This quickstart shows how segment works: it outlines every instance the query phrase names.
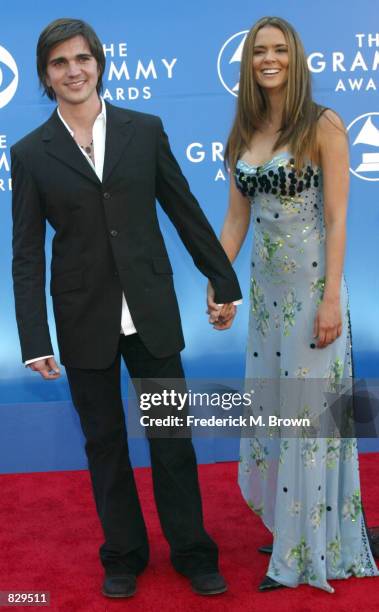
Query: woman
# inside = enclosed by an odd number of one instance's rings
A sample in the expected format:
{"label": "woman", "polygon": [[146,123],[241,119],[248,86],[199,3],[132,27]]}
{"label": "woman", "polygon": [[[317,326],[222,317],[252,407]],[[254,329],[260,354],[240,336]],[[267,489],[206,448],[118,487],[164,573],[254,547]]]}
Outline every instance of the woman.
{"label": "woman", "polygon": [[[331,110],[322,108],[312,101],[309,71],[301,41],[291,25],[281,18],[266,17],[259,20],[248,33],[243,50],[237,111],[226,149],[226,161],[231,171],[229,207],[220,240],[231,261],[237,256],[247,232],[252,210],[255,234],[252,261],[251,300],[246,376],[262,381],[254,414],[288,415],[288,404],[293,416],[310,416],[321,413],[317,400],[325,399],[324,391],[336,392],[344,380],[351,378],[351,346],[347,291],[343,276],[343,267],[349,167],[347,138],[341,119]],[[244,498],[274,534],[273,550],[266,577],[260,590],[307,583],[333,593],[327,579],[379,575],[370,550],[361,509],[356,439],[312,438],[306,435],[286,438],[242,438],[239,482]],[[218,320],[210,288],[208,298],[211,319],[219,329],[230,326],[234,307],[224,307]],[[275,388],[279,388],[280,402],[270,401],[275,395]],[[322,383],[312,387],[312,378]]]}

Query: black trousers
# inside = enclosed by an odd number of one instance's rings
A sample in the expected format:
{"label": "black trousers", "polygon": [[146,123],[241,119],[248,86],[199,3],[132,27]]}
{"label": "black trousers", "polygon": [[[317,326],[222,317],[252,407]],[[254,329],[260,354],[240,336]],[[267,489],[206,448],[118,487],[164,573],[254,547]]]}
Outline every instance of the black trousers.
{"label": "black trousers", "polygon": [[[107,574],[140,573],[148,563],[149,549],[145,524],[141,509],[132,468],[129,457],[127,437],[120,387],[120,361],[122,356],[132,378],[185,378],[179,353],[164,359],[154,358],[146,349],[138,335],[121,336],[117,358],[110,368],[103,370],[88,370],[66,367],[73,402],[78,413],[86,440],[86,449],[97,511],[104,531],[105,541],[100,550],[100,557]],[[149,438],[155,500],[162,528],[170,546],[172,563],[177,571],[189,577],[218,570],[218,551],[216,545],[204,529],[195,453],[190,438]]]}

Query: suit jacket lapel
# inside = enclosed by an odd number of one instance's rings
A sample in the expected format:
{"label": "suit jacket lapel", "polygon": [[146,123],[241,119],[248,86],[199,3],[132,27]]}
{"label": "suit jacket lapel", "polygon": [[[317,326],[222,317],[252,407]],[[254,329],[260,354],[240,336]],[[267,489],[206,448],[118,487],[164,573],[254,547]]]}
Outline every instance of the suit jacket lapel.
{"label": "suit jacket lapel", "polygon": [[[95,172],[84,156],[64,125],[55,111],[45,125],[42,138],[44,142],[47,153],[69,166],[74,170],[97,184],[101,183],[100,182]],[[118,162],[125,148],[128,144],[134,133],[134,128],[132,120],[130,116],[125,110],[106,103],[106,115],[107,119],[105,151],[103,174],[103,183],[107,180]]]}
{"label": "suit jacket lapel", "polygon": [[107,122],[106,135],[105,152],[103,174],[103,184],[107,180],[118,162],[125,148],[134,134],[134,126],[130,115],[125,110],[106,103],[106,112]]}
{"label": "suit jacket lapel", "polygon": [[62,122],[59,118],[56,109],[53,114],[46,123],[42,138],[45,143],[46,152],[95,183],[99,184],[100,182],[95,172]]}

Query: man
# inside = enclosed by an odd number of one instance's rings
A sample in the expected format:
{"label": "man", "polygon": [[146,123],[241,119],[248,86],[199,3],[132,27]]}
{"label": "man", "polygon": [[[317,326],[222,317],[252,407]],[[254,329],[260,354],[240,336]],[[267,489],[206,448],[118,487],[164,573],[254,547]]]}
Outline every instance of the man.
{"label": "man", "polygon": [[[214,290],[214,301],[210,298],[211,318],[218,329],[230,327],[236,309],[232,302],[241,298],[238,283],[227,258],[193,195],[173,156],[159,118],[114,107],[100,99],[105,61],[102,45],[91,27],[79,20],[59,19],[48,25],[41,34],[37,46],[37,68],[42,88],[59,105],[48,121],[12,147],[14,238],[13,276],[17,319],[24,363],[48,381],[60,376],[53,353],[47,322],[45,290],[45,225],[47,220],[55,231],[51,268],[51,290],[61,361],[65,365],[73,401],[83,428],[96,505],[106,539],[99,552],[106,573],[102,591],[108,597],[129,597],[136,591],[136,577],[148,563],[147,536],[129,457],[120,389],[120,357],[124,359],[132,378],[183,378],[180,354],[184,344],[169,260],[157,220],[155,204],[156,197],[175,226],[199,270],[208,277]],[[149,439],[155,496],[162,528],[170,546],[174,569],[188,577],[195,592],[205,595],[224,592],[228,587],[218,571],[218,549],[204,529],[195,455],[190,438],[156,439]],[[216,302],[225,304],[222,310],[217,310]]]}

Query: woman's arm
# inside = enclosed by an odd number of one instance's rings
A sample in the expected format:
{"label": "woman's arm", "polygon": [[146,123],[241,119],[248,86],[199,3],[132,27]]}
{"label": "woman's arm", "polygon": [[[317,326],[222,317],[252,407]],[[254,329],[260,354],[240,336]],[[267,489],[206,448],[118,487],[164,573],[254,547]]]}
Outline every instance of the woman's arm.
{"label": "woman's arm", "polygon": [[318,340],[317,348],[322,348],[333,342],[342,333],[342,323],[340,307],[340,291],[344,257],[346,236],[346,222],[349,180],[349,161],[348,142],[345,129],[342,121],[337,114],[327,109],[319,119],[317,136],[320,164],[323,175],[323,186],[324,216],[326,231],[326,238],[325,253],[326,259],[324,295],[315,320],[314,333]]}
{"label": "woman's arm", "polygon": [[[229,204],[222,231],[220,241],[230,261],[233,262],[237,256],[242,245],[249,227],[251,210],[250,203],[247,198],[240,193],[235,184],[234,177],[231,176],[230,181],[229,200]],[[209,321],[214,325],[215,329],[226,329],[231,326],[235,313],[235,306],[231,305],[227,305],[220,310],[220,309],[214,301],[214,294],[212,286],[208,282],[207,301],[208,305]]]}
{"label": "woman's arm", "polygon": [[222,231],[220,241],[230,261],[233,262],[237,256],[245,239],[250,224],[251,206],[249,200],[237,189],[233,176],[230,180],[229,199],[229,204]]}

